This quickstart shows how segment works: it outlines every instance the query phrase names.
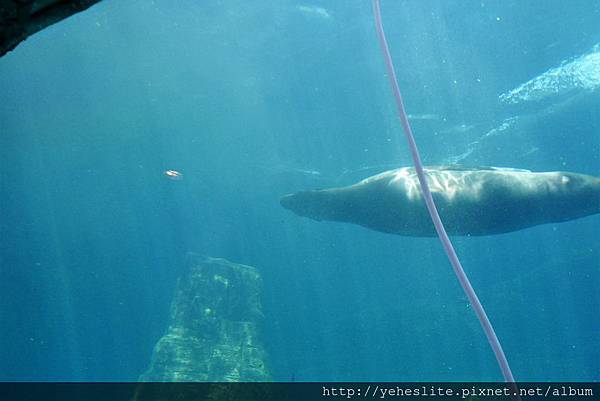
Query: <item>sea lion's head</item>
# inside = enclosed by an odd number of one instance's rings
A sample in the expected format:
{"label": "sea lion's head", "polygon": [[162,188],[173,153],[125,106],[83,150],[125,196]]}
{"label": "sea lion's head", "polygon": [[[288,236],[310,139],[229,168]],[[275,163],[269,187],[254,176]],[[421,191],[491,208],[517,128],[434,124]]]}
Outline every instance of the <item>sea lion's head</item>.
{"label": "sea lion's head", "polygon": [[302,191],[291,194],[285,195],[280,199],[280,205],[300,216],[310,218],[317,221],[323,220],[327,218],[327,208],[324,208],[324,201],[327,197],[325,191],[317,190],[311,190],[307,191]]}

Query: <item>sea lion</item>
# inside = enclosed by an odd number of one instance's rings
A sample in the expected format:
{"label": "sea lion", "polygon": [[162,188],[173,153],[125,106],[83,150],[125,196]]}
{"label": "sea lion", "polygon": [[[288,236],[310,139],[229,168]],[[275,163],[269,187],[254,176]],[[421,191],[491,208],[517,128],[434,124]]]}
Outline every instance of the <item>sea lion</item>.
{"label": "sea lion", "polygon": [[[479,236],[506,233],[542,224],[561,222],[600,213],[600,178],[571,172],[533,172],[526,170],[488,167],[480,168],[451,167],[425,167],[427,180],[440,215],[449,235],[466,235]],[[283,196],[280,201],[281,205],[299,215],[319,221],[324,220],[355,223],[378,231],[406,236],[433,237],[436,233],[423,200],[415,169],[406,167],[384,172],[347,187],[303,191]]]}

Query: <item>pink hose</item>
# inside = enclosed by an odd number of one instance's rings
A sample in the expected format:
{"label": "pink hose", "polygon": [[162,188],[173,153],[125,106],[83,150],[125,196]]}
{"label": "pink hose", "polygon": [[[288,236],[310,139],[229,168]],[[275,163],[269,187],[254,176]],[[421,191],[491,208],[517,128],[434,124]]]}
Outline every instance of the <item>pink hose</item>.
{"label": "pink hose", "polygon": [[395,73],[382,24],[379,0],[373,0],[373,5],[376,27],[394,97],[396,101],[397,109],[410,149],[426,205],[440,240],[457,277],[475,312],[491,346],[506,382],[514,383],[515,381],[501,345],[483,307],[480,302],[463,269],[438,213],[429,188],[421,160],[407,116]]}

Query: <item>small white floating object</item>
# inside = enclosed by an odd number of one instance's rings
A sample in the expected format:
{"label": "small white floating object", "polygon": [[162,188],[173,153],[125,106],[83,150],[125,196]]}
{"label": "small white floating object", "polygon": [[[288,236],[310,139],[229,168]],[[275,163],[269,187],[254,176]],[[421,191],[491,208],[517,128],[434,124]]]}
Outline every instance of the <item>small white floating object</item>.
{"label": "small white floating object", "polygon": [[164,175],[168,178],[172,180],[179,181],[183,179],[183,175],[181,172],[174,170],[166,170],[165,172],[164,170]]}

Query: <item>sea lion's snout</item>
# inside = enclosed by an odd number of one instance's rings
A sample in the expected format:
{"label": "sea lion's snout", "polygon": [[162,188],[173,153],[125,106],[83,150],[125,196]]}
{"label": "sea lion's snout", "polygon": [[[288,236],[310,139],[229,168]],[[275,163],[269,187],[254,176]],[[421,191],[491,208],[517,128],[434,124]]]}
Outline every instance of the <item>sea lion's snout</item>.
{"label": "sea lion's snout", "polygon": [[280,199],[280,205],[286,209],[294,211],[293,205],[294,205],[295,194],[289,194],[282,196]]}
{"label": "sea lion's snout", "polygon": [[291,211],[300,216],[310,218],[318,221],[322,220],[319,216],[318,208],[316,203],[318,199],[318,191],[302,191],[296,193],[285,195],[280,198],[280,202],[281,206]]}

